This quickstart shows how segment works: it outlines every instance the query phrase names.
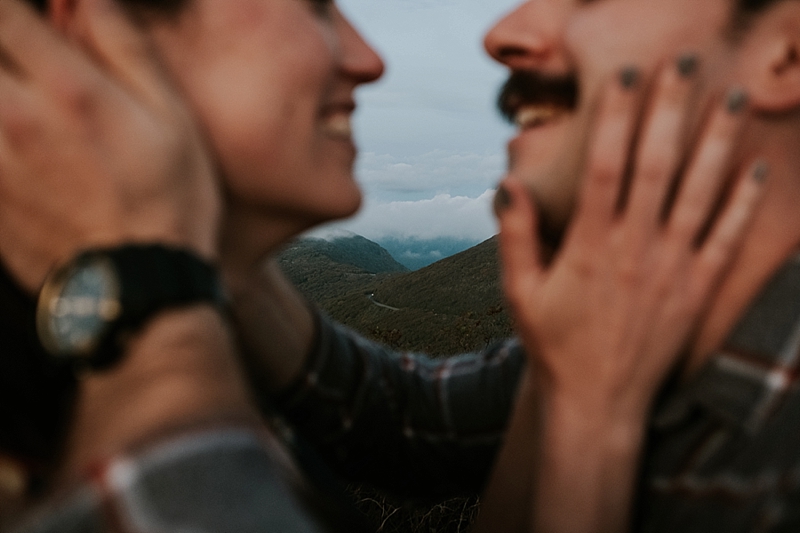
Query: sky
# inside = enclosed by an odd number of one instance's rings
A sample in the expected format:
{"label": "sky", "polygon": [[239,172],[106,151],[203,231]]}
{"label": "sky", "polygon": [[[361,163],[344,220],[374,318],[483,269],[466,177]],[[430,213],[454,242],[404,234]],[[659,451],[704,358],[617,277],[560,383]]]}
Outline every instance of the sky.
{"label": "sky", "polygon": [[386,237],[429,239],[447,237],[479,242],[495,234],[497,229],[490,210],[493,191],[505,168],[505,145],[513,130],[500,117],[493,103],[506,76],[505,70],[491,61],[482,49],[482,36],[493,23],[517,4],[520,0],[339,0],[338,5],[385,60],[388,69],[380,82],[360,89],[357,95],[358,108],[354,122],[355,136],[360,152],[355,173],[366,195],[361,212],[354,219],[327,227],[323,231],[346,229],[376,241]]}

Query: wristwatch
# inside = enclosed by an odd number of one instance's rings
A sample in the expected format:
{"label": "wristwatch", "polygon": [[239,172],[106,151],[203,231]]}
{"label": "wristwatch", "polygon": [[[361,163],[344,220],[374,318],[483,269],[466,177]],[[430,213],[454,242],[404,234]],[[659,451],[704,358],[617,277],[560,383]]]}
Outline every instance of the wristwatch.
{"label": "wristwatch", "polygon": [[200,303],[210,303],[224,311],[226,299],[218,274],[215,268],[191,252],[160,245],[127,245],[115,248],[85,251],[47,277],[39,296],[36,315],[37,333],[42,346],[58,361],[70,364],[82,370],[102,370],[113,366],[124,353],[126,341],[153,316],[160,311]]}

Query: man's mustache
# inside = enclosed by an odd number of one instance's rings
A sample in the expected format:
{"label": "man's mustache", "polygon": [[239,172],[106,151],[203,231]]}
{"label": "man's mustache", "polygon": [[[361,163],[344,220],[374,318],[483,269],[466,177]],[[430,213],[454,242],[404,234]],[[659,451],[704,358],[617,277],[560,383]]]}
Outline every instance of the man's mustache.
{"label": "man's mustache", "polygon": [[524,105],[534,105],[549,104],[555,107],[571,110],[577,106],[579,95],[579,91],[577,77],[573,74],[561,76],[548,75],[533,71],[514,71],[503,87],[498,98],[497,105],[502,115],[512,123],[517,110]]}

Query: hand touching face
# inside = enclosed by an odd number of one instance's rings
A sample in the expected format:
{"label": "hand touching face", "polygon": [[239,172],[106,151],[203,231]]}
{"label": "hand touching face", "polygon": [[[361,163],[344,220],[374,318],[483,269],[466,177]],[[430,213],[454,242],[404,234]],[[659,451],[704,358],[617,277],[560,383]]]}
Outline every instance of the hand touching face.
{"label": "hand touching face", "polygon": [[0,46],[5,54],[0,77],[0,251],[4,262],[27,290],[36,291],[48,270],[83,249],[132,241],[162,242],[189,248],[206,257],[215,258],[221,205],[211,161],[187,109],[167,83],[147,43],[109,0],[87,0],[82,6],[86,14],[84,38],[103,70],[26,6],[16,0],[0,3]]}
{"label": "hand touching face", "polygon": [[526,184],[533,193],[540,212],[541,223],[554,244],[558,243],[574,209],[587,156],[588,137],[605,83],[628,65],[636,65],[644,75],[651,75],[662,62],[687,52],[698,53],[703,65],[701,94],[697,98],[700,106],[717,91],[724,90],[731,80],[722,76],[718,67],[728,60],[725,30],[730,21],[733,2],[726,0],[695,2],[691,0],[601,0],[590,2],[571,0],[528,0],[494,26],[486,36],[485,45],[491,56],[509,68],[513,77],[523,77],[522,83],[511,84],[503,99],[504,112],[518,124],[519,134],[509,142],[509,176]]}
{"label": "hand touching face", "polygon": [[[595,411],[643,422],[660,384],[678,360],[725,270],[732,262],[763,192],[767,168],[764,162],[752,161],[743,167],[729,196],[722,193],[747,114],[744,93],[733,88],[725,100],[714,105],[699,143],[687,151],[682,138],[692,87],[690,58],[682,58],[662,71],[654,83],[652,105],[640,123],[638,119],[642,81],[631,71],[625,71],[605,89],[591,137],[587,163],[574,217],[562,246],[549,266],[544,263],[535,229],[538,217],[520,181],[508,180],[498,198],[505,290],[535,370],[533,375],[548,391],[563,395],[586,413]],[[627,169],[633,169],[629,187],[626,183]]]}

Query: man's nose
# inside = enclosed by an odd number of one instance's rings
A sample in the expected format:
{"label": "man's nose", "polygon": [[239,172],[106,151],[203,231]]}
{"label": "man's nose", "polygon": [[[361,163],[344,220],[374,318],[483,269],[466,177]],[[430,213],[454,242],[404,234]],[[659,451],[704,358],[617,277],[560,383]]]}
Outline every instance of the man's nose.
{"label": "man's nose", "polygon": [[564,29],[569,10],[577,0],[528,0],[507,15],[491,28],[484,39],[484,47],[492,58],[514,70],[545,69],[549,67],[556,69],[561,67],[559,60],[564,58],[562,46]]}

